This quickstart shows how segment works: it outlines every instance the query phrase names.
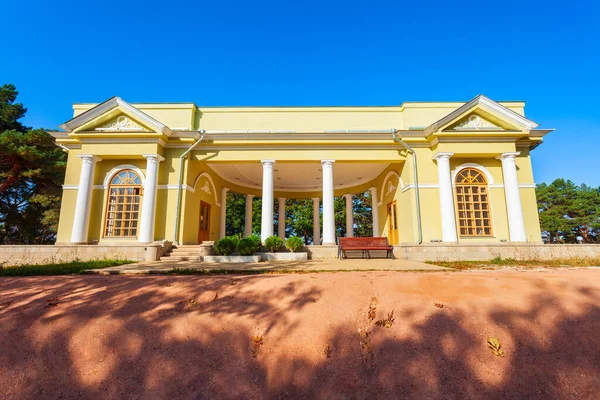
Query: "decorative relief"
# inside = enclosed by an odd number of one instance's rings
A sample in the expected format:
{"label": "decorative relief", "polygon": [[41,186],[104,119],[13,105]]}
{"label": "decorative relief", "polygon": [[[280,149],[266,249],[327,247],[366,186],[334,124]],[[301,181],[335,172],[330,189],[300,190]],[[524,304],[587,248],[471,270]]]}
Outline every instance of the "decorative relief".
{"label": "decorative relief", "polygon": [[387,186],[386,195],[387,195],[391,193],[395,190],[396,190],[397,186],[394,186],[392,182],[390,181],[389,180]]}
{"label": "decorative relief", "polygon": [[454,127],[454,130],[483,129],[502,129],[477,115],[471,115],[462,122]]}
{"label": "decorative relief", "polygon": [[134,121],[130,120],[127,116],[121,115],[111,122],[101,127],[96,128],[95,130],[100,131],[145,131],[146,129],[141,126]]}
{"label": "decorative relief", "polygon": [[212,194],[209,184],[208,180],[206,180],[204,186],[200,189],[210,195]]}

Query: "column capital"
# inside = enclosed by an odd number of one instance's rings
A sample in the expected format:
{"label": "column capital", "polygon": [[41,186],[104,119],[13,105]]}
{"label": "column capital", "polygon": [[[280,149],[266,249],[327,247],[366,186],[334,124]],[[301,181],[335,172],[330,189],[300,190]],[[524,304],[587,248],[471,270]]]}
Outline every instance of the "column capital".
{"label": "column capital", "polygon": [[432,160],[440,161],[441,160],[447,161],[451,157],[455,154],[452,152],[437,152],[432,158]]}
{"label": "column capital", "polygon": [[92,163],[94,163],[102,161],[102,158],[99,157],[91,154],[79,154],[78,157],[82,159],[83,162]]}
{"label": "column capital", "polygon": [[313,204],[319,204],[320,202],[320,197],[315,197],[317,198],[311,198],[313,202]]}
{"label": "column capital", "polygon": [[333,163],[335,163],[335,160],[331,160],[329,159],[327,160],[321,160],[321,164],[322,166],[326,166],[328,167],[332,166]]}
{"label": "column capital", "polygon": [[278,200],[281,204],[281,202],[285,202],[286,199],[287,201],[287,198],[283,197],[278,197]]}
{"label": "column capital", "polygon": [[261,162],[263,166],[263,168],[272,168],[273,166],[276,162],[275,160],[261,160]]}
{"label": "column capital", "polygon": [[247,194],[245,196],[247,199],[251,199],[257,196],[254,195],[252,194]]}
{"label": "column capital", "polygon": [[227,192],[231,190],[230,189],[226,187],[221,187],[221,191]]}
{"label": "column capital", "polygon": [[373,193],[377,194],[377,190],[378,191],[376,187],[374,186],[372,187],[370,187],[369,190],[370,191]]}
{"label": "column capital", "polygon": [[158,154],[143,154],[142,156],[149,162],[155,162],[159,163],[165,160],[165,158]]}
{"label": "column capital", "polygon": [[350,194],[352,193],[348,194],[344,194],[343,197],[347,198],[345,199],[351,199],[352,201],[354,194]]}
{"label": "column capital", "polygon": [[520,155],[520,152],[505,152],[507,153],[502,153],[501,155],[494,157],[502,161],[510,159],[514,159],[516,156]]}

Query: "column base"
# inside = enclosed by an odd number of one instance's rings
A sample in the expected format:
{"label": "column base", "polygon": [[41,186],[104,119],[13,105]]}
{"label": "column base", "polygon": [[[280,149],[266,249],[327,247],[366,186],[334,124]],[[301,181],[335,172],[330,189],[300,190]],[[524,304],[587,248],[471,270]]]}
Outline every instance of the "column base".
{"label": "column base", "polygon": [[324,242],[320,245],[323,246],[337,246],[337,243],[333,242]]}

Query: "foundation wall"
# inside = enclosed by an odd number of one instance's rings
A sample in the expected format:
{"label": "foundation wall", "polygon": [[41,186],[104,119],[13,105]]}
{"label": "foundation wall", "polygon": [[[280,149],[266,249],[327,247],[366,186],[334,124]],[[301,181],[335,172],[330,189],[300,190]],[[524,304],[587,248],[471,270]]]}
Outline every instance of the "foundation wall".
{"label": "foundation wall", "polygon": [[124,245],[114,246],[92,245],[48,245],[44,246],[28,245],[6,245],[0,246],[0,265],[17,265],[54,263],[74,261],[84,261],[106,259],[124,259],[138,261],[153,261],[158,260],[163,253],[168,249],[168,244],[153,244],[149,245]]}
{"label": "foundation wall", "polygon": [[518,259],[519,260],[532,259],[543,260],[572,258],[576,257],[591,258],[600,258],[600,245],[570,244],[559,245],[537,244],[461,244],[454,245],[441,244],[403,245],[394,246],[394,254],[396,258],[423,261],[481,261],[490,260],[497,257]]}

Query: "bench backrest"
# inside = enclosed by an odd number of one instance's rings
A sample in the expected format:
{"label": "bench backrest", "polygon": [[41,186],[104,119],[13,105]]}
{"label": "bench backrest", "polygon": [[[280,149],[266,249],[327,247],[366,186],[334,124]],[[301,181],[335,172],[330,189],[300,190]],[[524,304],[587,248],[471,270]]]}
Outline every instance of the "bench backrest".
{"label": "bench backrest", "polygon": [[389,246],[388,242],[387,237],[357,237],[353,238],[341,237],[339,239],[339,245],[342,247],[380,247]]}

